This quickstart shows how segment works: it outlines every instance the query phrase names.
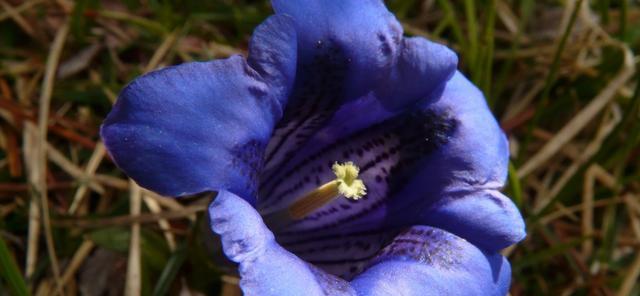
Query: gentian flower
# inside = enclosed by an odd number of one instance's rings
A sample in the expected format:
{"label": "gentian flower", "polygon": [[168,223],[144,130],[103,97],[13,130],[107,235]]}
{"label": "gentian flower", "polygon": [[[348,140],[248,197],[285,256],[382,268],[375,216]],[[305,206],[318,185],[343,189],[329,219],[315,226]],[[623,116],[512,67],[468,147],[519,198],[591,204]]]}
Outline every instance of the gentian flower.
{"label": "gentian flower", "polygon": [[124,88],[100,132],[116,165],[142,186],[167,196],[180,196],[215,190],[218,194],[209,209],[211,229],[220,236],[226,256],[239,264],[240,285],[246,295],[506,295],[510,282],[510,264],[498,251],[521,240],[525,234],[523,218],[511,200],[499,192],[507,176],[508,150],[506,138],[490,112],[480,91],[457,70],[457,56],[446,47],[421,38],[403,37],[401,26],[380,0],[272,0],[275,14],[264,21],[252,34],[247,59],[240,56],[206,62],[194,62],[166,68],[141,76]]}

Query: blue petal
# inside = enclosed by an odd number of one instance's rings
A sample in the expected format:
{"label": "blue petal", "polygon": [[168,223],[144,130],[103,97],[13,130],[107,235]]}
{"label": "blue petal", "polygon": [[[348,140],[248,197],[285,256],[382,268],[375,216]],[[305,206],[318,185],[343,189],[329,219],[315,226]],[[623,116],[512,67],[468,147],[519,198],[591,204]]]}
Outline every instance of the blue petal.
{"label": "blue petal", "polygon": [[[375,93],[374,100],[381,102],[385,109],[396,111],[412,104],[428,95],[444,83],[454,72],[457,62],[457,56],[446,47],[418,38],[403,38],[401,26],[380,0],[369,0],[323,1],[319,0],[303,1],[273,0],[273,6],[277,13],[292,16],[298,35],[298,47],[299,59],[296,81],[282,121],[278,125],[273,137],[267,148],[265,167],[267,172],[272,172],[300,151],[314,133],[318,132],[344,105]],[[372,116],[363,123],[373,124],[379,118]]]}
{"label": "blue petal", "polygon": [[[448,144],[440,149],[438,154],[430,156],[429,165],[432,169],[441,168],[447,171],[446,175],[454,178],[454,182],[447,186],[458,190],[462,188],[473,189],[480,187],[500,188],[505,182],[507,175],[509,152],[507,139],[487,105],[482,92],[465,77],[460,72],[456,72],[454,76],[447,82],[443,91],[435,96],[436,103],[424,102],[422,108],[428,108],[451,114],[457,122],[455,135],[451,136]],[[424,170],[426,174],[432,175],[433,171]]]}
{"label": "blue petal", "polygon": [[511,275],[510,265],[504,257],[497,253],[488,253],[483,251],[461,238],[439,229],[426,226],[415,226],[404,233],[396,237],[392,243],[383,249],[378,257],[372,261],[372,266],[351,282],[359,295],[433,295],[466,296],[479,295],[502,296],[507,294],[509,288]]}
{"label": "blue petal", "polygon": [[254,30],[250,43],[247,63],[261,75],[261,77],[269,82],[271,90],[282,105],[280,106],[285,106],[288,99],[289,93],[293,85],[295,78],[297,62],[296,63],[297,52],[296,31],[293,29],[294,23],[291,17],[284,15],[273,15],[266,20]]}
{"label": "blue petal", "polygon": [[[350,283],[322,271],[281,247],[275,240],[273,234],[264,224],[258,213],[243,199],[227,191],[221,191],[209,207],[211,229],[220,235],[225,254],[233,261],[239,263],[240,285],[245,295],[397,295],[401,292],[405,295],[442,295],[446,292],[452,295],[506,295],[510,280],[510,266],[502,256],[496,253],[484,252],[463,239],[440,229],[427,226],[414,226],[397,236],[383,248],[378,245],[373,246],[374,256],[368,257],[362,262],[367,268]],[[315,246],[317,250],[330,246],[331,237],[326,237],[327,242],[321,242]],[[385,233],[381,231],[359,235],[374,237]],[[343,250],[333,250],[333,256],[338,257],[343,256]],[[349,239],[337,239],[336,244],[341,246]],[[313,247],[314,241],[310,241],[309,246]],[[304,249],[297,248],[296,254]]]}
{"label": "blue petal", "polygon": [[[507,141],[488,108],[481,93],[458,72],[441,90],[419,106],[400,114],[393,114],[379,105],[370,105],[366,110],[386,120],[362,130],[337,129],[339,120],[315,135],[296,157],[270,177],[262,180],[259,204],[262,213],[270,213],[286,207],[294,200],[316,187],[331,180],[333,176],[329,168],[334,161],[354,161],[361,169],[361,176],[368,188],[368,196],[358,201],[340,199],[324,207],[303,220],[297,221],[283,229],[279,229],[280,234],[303,237],[308,233],[330,232],[341,235],[383,227],[389,228],[420,224],[434,225],[445,229],[491,251],[499,250],[517,242],[524,237],[524,223],[515,205],[507,198],[497,192],[503,185],[506,177],[508,157]],[[371,114],[352,109],[352,119],[358,121]],[[474,214],[464,212],[476,208]],[[345,114],[342,122],[350,118]],[[358,101],[344,107],[362,102]]]}
{"label": "blue petal", "polygon": [[444,45],[432,42],[420,37],[415,37],[411,38],[403,38],[400,56],[397,64],[393,68],[389,78],[383,81],[376,91],[379,98],[388,109],[399,109],[410,105],[420,99],[427,97],[446,83],[454,74],[456,70],[458,60],[456,54]]}
{"label": "blue petal", "polygon": [[509,152],[507,139],[489,110],[481,92],[461,74],[457,73],[447,84],[442,94],[432,108],[447,110],[455,114],[458,123],[455,136],[451,137],[449,143],[425,160],[420,173],[416,174],[414,184],[407,187],[409,192],[425,185],[420,180],[432,180],[439,184],[439,200],[420,215],[422,217],[420,222],[442,228],[468,240],[477,245],[492,251],[498,250],[519,242],[525,235],[525,225],[520,213],[511,200],[498,192],[503,186],[507,176]]}
{"label": "blue petal", "polygon": [[330,233],[315,233],[306,237],[298,235],[290,236],[279,234],[277,240],[281,245],[301,258],[329,273],[344,279],[349,280],[361,273],[366,265],[391,239],[398,234],[399,229],[375,229],[369,231],[344,234]]}
{"label": "blue petal", "polygon": [[382,1],[378,0],[347,0],[333,1],[313,0],[309,1],[291,0],[273,0],[272,4],[277,14],[287,14],[294,18],[299,38],[299,53],[302,65],[317,57],[317,53],[329,48],[336,53],[344,56],[344,66],[349,68],[346,78],[345,84],[349,86],[349,93],[352,97],[361,94],[370,89],[382,78],[386,77],[397,58],[402,36],[402,28],[393,15],[387,10]]}
{"label": "blue petal", "polygon": [[233,261],[239,263],[240,285],[245,295],[277,296],[298,295],[354,295],[352,288],[345,281],[323,272],[303,261],[277,244],[271,231],[264,225],[260,216],[246,201],[227,191],[221,191],[209,207],[209,212],[212,230],[220,235],[225,254]]}
{"label": "blue petal", "polygon": [[253,197],[257,184],[257,174],[261,166],[263,151],[275,124],[282,114],[282,104],[291,86],[295,69],[295,34],[287,16],[273,16],[256,29],[250,51],[249,65],[240,55],[224,60],[189,63],[163,69],[141,76],[128,85],[121,93],[116,104],[102,126],[101,134],[110,153],[118,166],[141,185],[164,195],[178,196],[220,189],[228,189],[248,199]]}
{"label": "blue petal", "polygon": [[499,250],[507,247],[522,240],[526,236],[524,222],[518,210],[511,200],[496,190],[480,190],[473,192],[451,193],[428,211],[421,215],[423,223],[441,228],[462,237],[487,250]]}

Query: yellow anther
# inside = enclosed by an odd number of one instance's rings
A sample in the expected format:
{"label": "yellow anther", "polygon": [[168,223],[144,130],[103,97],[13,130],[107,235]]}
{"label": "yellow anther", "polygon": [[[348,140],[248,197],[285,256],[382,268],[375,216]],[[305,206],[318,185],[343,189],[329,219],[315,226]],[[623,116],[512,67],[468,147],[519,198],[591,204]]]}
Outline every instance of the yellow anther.
{"label": "yellow anther", "polygon": [[358,179],[359,168],[352,163],[354,162],[347,162],[343,164],[339,164],[336,162],[332,167],[333,172],[336,176],[336,180],[338,184],[338,188],[339,194],[348,198],[352,199],[357,200],[363,197],[366,193],[366,187],[362,180]]}
{"label": "yellow anther", "polygon": [[351,199],[357,200],[366,195],[366,187],[362,180],[358,179],[359,168],[351,162],[340,164],[336,163],[331,167],[337,178],[322,185],[306,194],[301,198],[294,202],[289,208],[289,214],[292,219],[302,219],[311,213],[336,199],[341,196]]}

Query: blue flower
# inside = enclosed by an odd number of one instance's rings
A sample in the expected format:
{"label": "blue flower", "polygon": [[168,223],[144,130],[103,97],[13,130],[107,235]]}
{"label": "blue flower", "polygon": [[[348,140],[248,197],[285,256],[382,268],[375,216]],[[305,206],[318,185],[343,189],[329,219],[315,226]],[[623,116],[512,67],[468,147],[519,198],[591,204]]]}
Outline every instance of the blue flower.
{"label": "blue flower", "polygon": [[499,192],[507,176],[508,152],[507,140],[487,107],[481,92],[457,70],[457,56],[446,47],[421,38],[403,37],[401,26],[380,0],[272,0],[276,13],[257,27],[251,39],[248,57],[235,56],[222,60],[188,63],[152,72],[134,80],[124,90],[102,126],[101,134],[115,163],[142,186],[164,195],[178,196],[216,190],[218,194],[209,209],[212,230],[220,235],[226,255],[238,264],[242,290],[249,295],[506,295],[510,281],[510,265],[498,251],[521,240],[525,234],[523,219],[512,201]]}

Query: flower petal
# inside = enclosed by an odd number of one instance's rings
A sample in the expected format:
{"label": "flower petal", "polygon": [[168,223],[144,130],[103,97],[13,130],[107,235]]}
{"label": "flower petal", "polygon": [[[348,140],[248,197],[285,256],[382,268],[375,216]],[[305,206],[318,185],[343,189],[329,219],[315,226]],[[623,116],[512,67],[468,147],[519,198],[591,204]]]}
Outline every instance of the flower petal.
{"label": "flower petal", "polygon": [[[360,166],[360,176],[368,188],[368,194],[361,200],[338,199],[304,219],[293,223],[284,229],[278,229],[279,234],[294,235],[330,231],[337,235],[383,227],[390,228],[432,223],[491,251],[497,250],[517,242],[524,236],[524,222],[513,203],[497,192],[504,184],[508,159],[507,140],[489,110],[481,93],[461,74],[457,73],[435,97],[424,101],[417,107],[400,114],[391,114],[382,107],[368,108],[387,120],[359,131],[349,131],[346,136],[334,138],[331,133],[317,133],[311,141],[311,145],[302,148],[303,153],[270,177],[262,179],[259,205],[262,213],[271,213],[287,206],[305,193],[333,178],[329,169],[333,162],[351,161]],[[462,211],[476,207],[478,211],[471,216]],[[430,216],[451,219],[452,226],[447,229],[448,220],[434,219]],[[369,114],[353,112],[356,119]],[[477,223],[480,216],[491,221]],[[469,225],[473,225],[473,231],[465,229]],[[333,132],[341,134],[337,128]]]}
{"label": "flower petal", "polygon": [[428,211],[422,214],[422,222],[426,224],[441,228],[462,237],[487,250],[496,251],[507,247],[520,241],[526,236],[524,222],[517,208],[510,199],[496,190],[479,190],[474,192],[451,193]]}
{"label": "flower petal", "polygon": [[283,107],[285,106],[295,78],[297,62],[297,40],[293,19],[286,15],[272,15],[254,30],[250,43],[247,63],[260,74],[263,79],[267,80],[274,95],[279,101]]}
{"label": "flower petal", "polygon": [[525,225],[520,213],[512,201],[497,191],[504,185],[507,175],[509,151],[506,137],[490,112],[481,92],[461,74],[457,73],[446,85],[444,91],[432,108],[452,111],[459,122],[455,136],[451,137],[449,143],[430,156],[421,170],[415,177],[415,181],[407,187],[410,191],[425,185],[419,181],[431,179],[443,185],[439,188],[440,199],[420,215],[422,219],[420,224],[427,224],[442,228],[468,240],[477,245],[491,251],[496,251],[518,242],[525,237]]}
{"label": "flower petal", "polygon": [[394,110],[405,108],[419,100],[427,97],[442,86],[453,76],[456,71],[458,59],[455,53],[445,46],[425,39],[420,37],[413,37],[411,38],[403,38],[401,46],[401,50],[398,62],[392,69],[390,76],[382,82],[380,86],[376,89],[378,99],[382,101],[386,108]]}
{"label": "flower petal", "polygon": [[[274,171],[298,152],[311,136],[323,127],[343,105],[366,97],[381,101],[386,109],[398,109],[416,102],[445,82],[455,69],[457,61],[455,54],[444,46],[429,42],[421,38],[402,38],[402,28],[380,0],[312,1],[295,1],[273,0],[273,6],[278,14],[285,14],[293,16],[298,36],[299,60],[295,85],[283,118],[267,148],[265,167],[267,172]],[[377,96],[367,96],[376,92]],[[364,121],[369,124],[374,124],[369,120]]]}
{"label": "flower petal", "polygon": [[[300,70],[302,77],[307,72],[312,72],[311,77],[298,81],[289,106],[285,111],[285,117],[276,130],[273,138],[268,145],[266,167],[269,171],[287,164],[295,163],[295,159],[311,155],[317,140],[323,141],[339,139],[355,131],[361,130],[381,122],[410,108],[417,102],[440,89],[453,74],[457,64],[457,56],[445,46],[419,38],[402,38],[397,63],[391,67],[387,77],[376,82],[374,88],[364,96],[355,99],[346,97],[344,93],[345,74],[339,63],[322,63],[322,67],[313,64]],[[333,69],[330,75],[323,75],[327,68]]]}
{"label": "flower petal", "polygon": [[435,103],[424,102],[422,108],[429,108],[452,114],[458,123],[455,134],[450,139],[447,145],[442,147],[438,154],[430,156],[429,164],[430,168],[424,170],[426,174],[434,174],[428,169],[438,169],[447,170],[446,175],[452,177],[454,181],[448,186],[457,190],[464,188],[470,189],[485,188],[500,188],[505,182],[507,175],[509,152],[507,139],[487,105],[482,92],[465,77],[460,72],[456,72],[454,76],[447,82],[442,94],[436,94]]}
{"label": "flower petal", "polygon": [[371,248],[375,254],[357,262],[357,272],[367,268],[350,283],[327,273],[302,260],[276,243],[273,234],[264,224],[258,213],[243,199],[227,191],[220,191],[209,209],[211,229],[220,235],[225,254],[232,260],[239,263],[240,285],[245,295],[442,295],[446,292],[452,295],[505,295],[510,283],[510,265],[499,253],[485,252],[465,240],[443,230],[427,226],[413,226],[399,235],[383,248],[377,242],[387,240],[385,231],[358,234],[356,241],[345,237],[335,239],[339,249],[333,249],[330,237],[326,237],[324,242],[317,240],[301,242],[296,246],[289,245],[288,249],[301,254],[309,247],[332,249],[324,253],[327,257],[332,254],[336,258],[344,254],[344,242],[356,244],[350,247],[362,249],[366,246],[357,242],[376,242]]}
{"label": "flower petal", "polygon": [[123,90],[116,104],[102,126],[101,134],[111,155],[119,167],[142,186],[164,195],[178,196],[223,188],[229,189],[243,196],[251,196],[255,171],[259,168],[262,151],[279,112],[278,102],[267,94],[267,85],[255,79],[258,75],[250,69],[241,57],[237,56],[225,60],[189,63],[152,72],[136,79]]}
{"label": "flower petal", "polygon": [[285,248],[299,257],[329,273],[344,279],[349,280],[362,272],[367,262],[374,258],[378,251],[387,244],[399,231],[396,229],[377,229],[364,232],[357,232],[345,234],[330,234],[315,233],[306,237],[279,235],[278,242]]}
{"label": "flower petal", "polygon": [[487,253],[478,248],[461,238],[440,229],[426,226],[414,226],[402,234],[396,237],[392,243],[385,247],[367,270],[354,279],[351,283],[359,295],[452,295],[489,295],[502,296],[507,294],[509,287],[511,275],[510,265],[506,259],[498,253]]}
{"label": "flower petal", "polygon": [[256,29],[250,51],[249,66],[241,56],[235,56],[225,60],[188,63],[155,71],[137,78],[122,91],[113,109],[102,126],[101,134],[110,153],[118,166],[141,185],[164,195],[178,196],[219,189],[228,189],[246,198],[253,197],[256,186],[257,173],[262,164],[263,152],[275,124],[282,114],[282,97],[287,95],[293,79],[295,67],[295,38],[295,34],[287,16],[274,16]]}
{"label": "flower petal", "polygon": [[245,295],[277,296],[296,295],[355,295],[351,287],[343,280],[325,273],[303,261],[277,244],[271,231],[264,225],[260,216],[251,205],[241,198],[227,191],[221,191],[209,207],[211,229],[220,235],[225,254],[232,260],[239,263],[240,285]]}
{"label": "flower petal", "polygon": [[378,0],[353,0],[333,1],[313,0],[309,1],[291,0],[273,0],[272,4],[277,14],[287,14],[294,18],[299,38],[299,53],[302,64],[306,64],[317,58],[317,53],[327,48],[343,57],[343,66],[348,68],[345,83],[349,88],[347,92],[349,97],[357,97],[373,87],[381,78],[385,77],[396,60],[402,35],[402,28],[393,15],[387,10],[382,1]]}

